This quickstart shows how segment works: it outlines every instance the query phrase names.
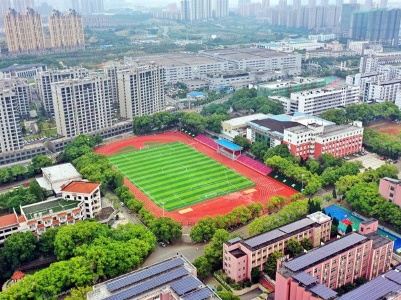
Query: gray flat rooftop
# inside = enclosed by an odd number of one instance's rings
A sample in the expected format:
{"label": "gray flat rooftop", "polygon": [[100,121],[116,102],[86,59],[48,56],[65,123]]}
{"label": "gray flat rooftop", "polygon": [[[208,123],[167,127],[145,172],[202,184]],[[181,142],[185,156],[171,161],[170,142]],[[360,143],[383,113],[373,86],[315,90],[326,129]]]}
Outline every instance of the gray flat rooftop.
{"label": "gray flat rooftop", "polygon": [[339,239],[329,243],[325,245],[310,251],[307,253],[296,257],[289,261],[285,263],[285,267],[293,272],[297,272],[302,271],[314,265],[319,262],[327,259],[331,256],[335,254],[340,253],[349,248],[357,245],[368,240],[368,238],[364,236],[357,233],[351,233]]}
{"label": "gray flat rooftop", "polygon": [[361,128],[350,125],[330,125],[324,127],[323,134],[318,136],[321,138],[329,137],[335,135],[336,135],[339,133],[344,133],[353,132],[356,130],[361,129]]}
{"label": "gray flat rooftop", "polygon": [[127,62],[131,62],[138,61],[141,63],[155,62],[156,63],[166,67],[174,67],[196,65],[211,64],[222,63],[221,60],[199,55],[187,53],[170,53],[168,54],[154,55],[150,56],[132,57],[126,58]]}
{"label": "gray flat rooftop", "polygon": [[220,57],[225,59],[241,61],[242,60],[258,60],[276,57],[288,57],[295,56],[295,54],[290,54],[288,53],[275,51],[262,48],[238,48],[234,49],[226,49],[206,50],[202,52],[208,55],[213,55],[216,57]]}
{"label": "gray flat rooftop", "polygon": [[71,163],[67,163],[65,164],[57,165],[49,167],[43,168],[42,167],[43,174],[45,174],[47,178],[49,178],[52,182],[56,182],[62,180],[69,179],[75,177],[79,177],[81,176],[76,169]]}
{"label": "gray flat rooftop", "polygon": [[[384,245],[391,243],[394,243],[391,240],[381,235],[376,232],[374,232],[364,235],[366,236],[373,241],[372,247],[375,249],[383,246]],[[392,246],[391,248],[393,248]]]}

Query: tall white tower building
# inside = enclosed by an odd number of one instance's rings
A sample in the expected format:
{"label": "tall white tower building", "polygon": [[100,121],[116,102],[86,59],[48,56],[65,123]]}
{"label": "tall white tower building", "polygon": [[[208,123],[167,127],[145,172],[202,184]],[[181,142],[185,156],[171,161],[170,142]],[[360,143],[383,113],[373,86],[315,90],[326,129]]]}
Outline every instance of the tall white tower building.
{"label": "tall white tower building", "polygon": [[0,153],[5,152],[22,149],[23,145],[21,127],[16,95],[12,89],[0,89]]}
{"label": "tall white tower building", "polygon": [[158,112],[164,111],[165,107],[164,81],[164,69],[159,65],[154,64],[145,66],[133,67],[127,70],[117,71],[120,106],[120,116],[131,120],[136,116],[140,116],[149,115]]}
{"label": "tall white tower building", "polygon": [[38,91],[38,94],[44,105],[46,111],[52,114],[54,112],[52,95],[51,84],[55,82],[59,82],[68,79],[80,78],[87,77],[89,74],[88,70],[84,68],[72,68],[74,69],[58,70],[52,70],[40,72],[35,79],[36,83],[36,87]]}
{"label": "tall white tower building", "polygon": [[93,76],[82,79],[72,79],[52,84],[51,87],[53,98],[54,112],[58,134],[67,137],[72,137],[82,134],[89,133],[112,126],[112,99],[110,78]]}

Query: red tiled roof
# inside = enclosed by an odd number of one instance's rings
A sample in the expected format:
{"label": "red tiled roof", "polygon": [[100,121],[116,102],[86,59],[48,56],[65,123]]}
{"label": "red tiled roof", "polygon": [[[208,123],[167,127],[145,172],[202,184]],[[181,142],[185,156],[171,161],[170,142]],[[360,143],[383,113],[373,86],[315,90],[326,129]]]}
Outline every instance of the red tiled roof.
{"label": "red tiled roof", "polygon": [[37,227],[38,229],[43,228],[44,228],[44,224],[38,224]]}
{"label": "red tiled roof", "polygon": [[77,208],[72,210],[73,213],[80,212],[81,212],[81,208]]}
{"label": "red tiled roof", "polygon": [[26,221],[26,218],[22,215],[21,214],[18,218],[18,222],[21,223]]}
{"label": "red tiled roof", "polygon": [[65,216],[68,214],[66,212],[63,212],[56,215],[59,217]]}
{"label": "red tiled roof", "polygon": [[32,221],[27,222],[27,225],[31,225],[36,224],[37,221],[36,220],[32,220]]}
{"label": "red tiled roof", "polygon": [[75,193],[88,194],[92,193],[95,189],[99,187],[101,185],[98,183],[81,181],[73,181],[71,182],[61,189],[62,192],[71,192]]}
{"label": "red tiled roof", "polygon": [[73,220],[73,216],[69,216],[68,215],[67,220]]}
{"label": "red tiled roof", "polygon": [[46,216],[48,217],[43,217],[42,220],[45,221],[53,219],[52,218],[52,216]]}
{"label": "red tiled roof", "polygon": [[10,214],[8,215],[7,215],[0,217],[0,228],[3,227],[5,227],[13,225],[18,224],[18,222],[17,218],[15,214]]}
{"label": "red tiled roof", "polygon": [[55,225],[59,224],[59,220],[53,220],[52,224],[53,222],[53,225]]}
{"label": "red tiled roof", "polygon": [[22,279],[25,275],[22,271],[16,271],[11,277],[12,280],[18,280]]}

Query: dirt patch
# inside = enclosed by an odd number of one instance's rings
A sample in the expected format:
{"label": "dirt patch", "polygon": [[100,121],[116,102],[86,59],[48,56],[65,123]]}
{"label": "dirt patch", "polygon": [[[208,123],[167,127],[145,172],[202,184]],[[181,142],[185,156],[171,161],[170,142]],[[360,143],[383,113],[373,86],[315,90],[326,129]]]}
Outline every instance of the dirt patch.
{"label": "dirt patch", "polygon": [[[178,210],[170,212],[165,211],[164,215],[172,218],[186,226],[192,226],[201,218],[208,216],[222,215],[226,214],[236,207],[242,205],[248,205],[254,202],[265,204],[269,198],[275,195],[282,195],[288,197],[296,193],[296,191],[277,181],[269,177],[263,175],[249,168],[218,153],[214,150],[179,132],[170,132],[168,133],[138,137],[134,137],[114,142],[97,148],[95,152],[106,155],[111,155],[128,146],[132,146],[138,149],[150,142],[168,143],[174,141],[180,141],[192,147],[250,179],[255,183],[255,192],[246,194],[247,189],[215,198],[207,201],[190,206],[193,210],[183,215]],[[124,183],[134,193],[136,197],[144,202],[148,210],[159,217],[163,215],[163,209],[154,203],[134,185],[125,178]]]}
{"label": "dirt patch", "polygon": [[398,136],[401,130],[401,123],[397,123],[390,121],[378,121],[380,122],[376,122],[368,126],[368,128],[372,129],[380,133],[388,134],[394,136]]}

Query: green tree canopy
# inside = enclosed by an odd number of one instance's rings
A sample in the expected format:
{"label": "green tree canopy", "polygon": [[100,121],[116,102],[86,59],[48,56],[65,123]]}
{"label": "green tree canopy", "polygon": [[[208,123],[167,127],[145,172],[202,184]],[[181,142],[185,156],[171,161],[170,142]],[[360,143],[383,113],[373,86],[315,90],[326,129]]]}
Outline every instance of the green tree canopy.
{"label": "green tree canopy", "polygon": [[167,242],[172,242],[182,236],[182,225],[174,220],[168,217],[159,217],[161,218],[156,218],[151,224],[150,228],[153,233],[162,241]]}

